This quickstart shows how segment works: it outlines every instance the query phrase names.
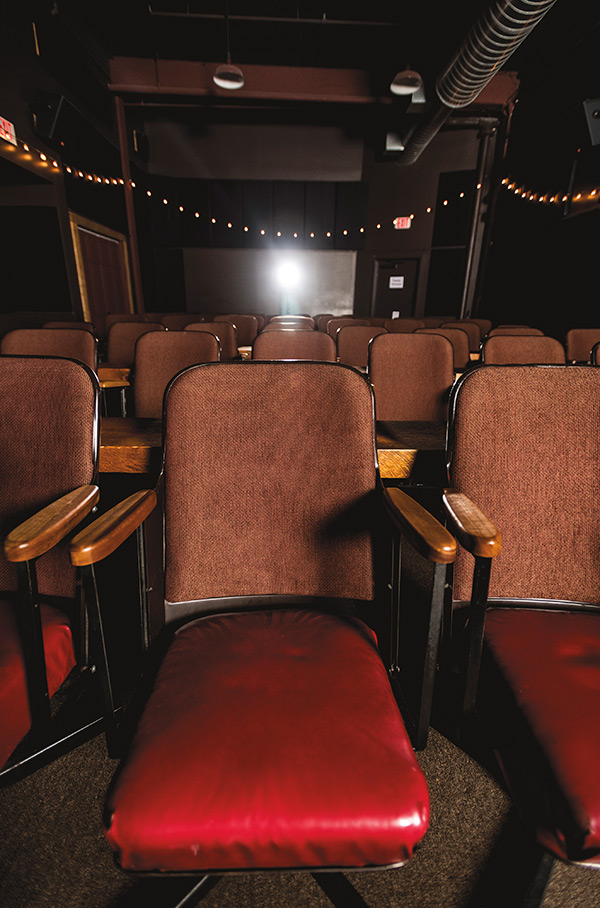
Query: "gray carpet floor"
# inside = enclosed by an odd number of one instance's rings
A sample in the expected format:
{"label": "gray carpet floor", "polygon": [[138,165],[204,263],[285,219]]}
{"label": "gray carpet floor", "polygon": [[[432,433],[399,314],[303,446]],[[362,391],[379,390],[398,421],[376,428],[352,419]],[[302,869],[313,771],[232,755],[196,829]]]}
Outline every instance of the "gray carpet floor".
{"label": "gray carpet floor", "polygon": [[[5,908],[133,908],[162,904],[166,908],[175,903],[172,880],[140,883],[127,877],[116,867],[102,831],[101,817],[104,795],[117,763],[107,757],[102,736],[0,792],[0,907]],[[413,859],[402,869],[346,875],[370,908],[510,908],[520,904],[519,881],[529,846],[502,787],[483,767],[434,729],[426,750],[418,755],[429,784],[432,808],[430,828]],[[208,908],[268,908],[274,906],[329,908],[331,903],[311,876],[295,873],[223,877],[201,902]],[[552,873],[543,908],[595,908],[600,905],[600,873],[591,869],[558,865]]]}

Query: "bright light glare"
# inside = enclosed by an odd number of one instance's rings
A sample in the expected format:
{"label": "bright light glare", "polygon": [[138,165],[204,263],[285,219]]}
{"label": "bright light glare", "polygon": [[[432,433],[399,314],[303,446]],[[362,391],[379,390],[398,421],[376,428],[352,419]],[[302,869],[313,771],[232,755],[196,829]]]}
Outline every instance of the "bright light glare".
{"label": "bright light glare", "polygon": [[276,271],[276,278],[282,288],[287,289],[293,289],[299,285],[301,277],[301,272],[298,266],[293,262],[288,261],[279,265]]}

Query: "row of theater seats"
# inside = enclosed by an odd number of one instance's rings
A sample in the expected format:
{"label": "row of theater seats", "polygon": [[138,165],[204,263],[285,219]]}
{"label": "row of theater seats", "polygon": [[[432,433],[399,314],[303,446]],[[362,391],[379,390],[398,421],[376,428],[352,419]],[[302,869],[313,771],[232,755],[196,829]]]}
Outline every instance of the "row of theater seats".
{"label": "row of theater seats", "polygon": [[[97,503],[97,386],[89,372],[69,359],[0,357],[1,526],[9,529],[0,559],[4,596],[0,602],[0,696],[2,761],[32,721],[43,748],[51,719],[48,698],[75,669],[103,681],[106,728],[123,762],[106,798],[105,833],[121,867],[134,873],[217,875],[224,872],[290,870],[324,871],[399,866],[410,859],[429,826],[429,790],[411,747],[426,745],[447,582],[454,616],[468,612],[469,658],[460,657],[465,710],[494,749],[520,816],[530,833],[551,857],[597,864],[600,859],[600,787],[594,761],[600,744],[598,668],[600,659],[598,473],[600,370],[577,366],[549,369],[529,365],[469,370],[454,387],[445,528],[399,489],[382,489],[375,470],[373,408],[369,386],[356,371],[325,362],[210,363],[177,376],[166,398],[164,500],[164,600],[160,641],[161,664],[130,747],[111,695],[93,566],[115,551],[158,507],[154,490],[139,491],[80,531],[78,525]],[[427,622],[414,637],[397,607],[425,611],[414,592],[400,600],[398,566],[399,534],[432,564],[434,573]],[[416,716],[396,704],[400,650],[408,648],[419,669]],[[75,647],[77,629],[84,638],[88,622],[77,619],[75,568],[80,572],[88,598],[90,640]],[[389,652],[372,630],[385,627],[391,617]],[[35,671],[45,651],[48,670]],[[18,585],[24,600],[12,610]]]}
{"label": "row of theater seats", "polygon": [[[600,329],[572,329],[567,336],[567,352],[559,341],[527,326],[500,326],[492,329],[486,320],[441,321],[440,327],[421,327],[423,319],[372,319],[384,325],[368,325],[365,318],[286,316],[274,317],[258,331],[259,317],[250,315],[210,316],[211,321],[198,321],[199,313],[162,315],[162,323],[140,318],[132,322],[119,315],[109,324],[104,365],[129,370],[129,376],[102,381],[102,388],[134,386],[128,407],[121,410],[142,417],[161,418],[163,393],[172,376],[186,367],[202,362],[235,360],[244,349],[249,357],[260,360],[297,359],[341,362],[366,371],[375,389],[377,418],[382,420],[425,421],[446,421],[448,394],[455,377],[477,360],[487,364],[523,363],[558,364],[575,360],[596,362]],[[98,344],[91,325],[54,321],[41,328],[13,329],[0,341],[0,353],[70,356],[98,370]],[[240,344],[240,337],[252,343],[247,347]],[[480,338],[483,330],[488,332],[481,342]],[[472,352],[479,344],[479,354]]]}

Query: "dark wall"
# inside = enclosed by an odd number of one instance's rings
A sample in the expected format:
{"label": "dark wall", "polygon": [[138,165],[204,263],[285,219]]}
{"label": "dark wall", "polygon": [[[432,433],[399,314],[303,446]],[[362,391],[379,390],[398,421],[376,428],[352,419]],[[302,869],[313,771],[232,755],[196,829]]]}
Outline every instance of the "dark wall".
{"label": "dark wall", "polygon": [[[455,193],[450,197],[452,205],[439,211],[444,199],[439,187],[442,175],[469,172],[475,167],[478,153],[478,129],[446,130],[439,133],[414,164],[402,167],[395,161],[382,159],[371,142],[366,143],[363,173],[363,179],[369,184],[369,203],[365,249],[358,254],[356,284],[355,311],[367,314],[371,309],[376,260],[413,259],[418,262],[418,275],[413,314],[423,314],[426,304],[434,306],[432,299],[427,300],[427,290],[432,257],[432,247],[446,241],[439,235],[447,214],[452,221],[461,221],[466,204],[460,197],[459,183],[468,192],[473,180],[469,176],[458,177]],[[410,229],[394,229],[394,218],[413,215]],[[436,303],[444,314],[449,312],[443,294],[437,294]],[[455,300],[458,291],[456,275],[449,286],[449,296]]]}
{"label": "dark wall", "polygon": [[[112,100],[98,80],[86,74],[73,52],[67,52],[66,36],[57,31],[61,26],[56,17],[37,19],[26,3],[6,11],[2,60],[0,64],[0,115],[14,124],[19,144],[9,162],[7,152],[0,163],[0,216],[2,224],[5,279],[13,292],[3,294],[1,306],[4,311],[24,309],[44,309],[80,312],[80,298],[68,218],[69,210],[114,229],[124,231],[126,227],[123,190],[75,177],[67,172],[66,167],[108,176],[120,176],[120,161],[112,129]],[[47,154],[51,177],[32,175],[31,162],[26,162],[24,144],[30,148],[31,158],[38,162],[40,153]],[[32,19],[36,19],[38,43],[36,47]],[[52,161],[59,165],[55,172]]]}
{"label": "dark wall", "polygon": [[503,192],[498,203],[494,234],[481,303],[494,321],[499,322],[528,324],[562,340],[569,327],[596,327],[600,325],[600,306],[598,302],[598,250],[600,246],[600,214],[597,210],[565,219],[558,208],[532,204]]}

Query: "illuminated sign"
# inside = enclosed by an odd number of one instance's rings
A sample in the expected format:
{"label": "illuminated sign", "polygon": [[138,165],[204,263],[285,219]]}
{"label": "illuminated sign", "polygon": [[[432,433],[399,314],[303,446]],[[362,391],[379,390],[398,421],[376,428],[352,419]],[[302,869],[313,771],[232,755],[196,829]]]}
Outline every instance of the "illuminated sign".
{"label": "illuminated sign", "polygon": [[410,229],[411,225],[411,217],[396,217],[393,222],[394,229],[398,230],[403,229]]}
{"label": "illuminated sign", "polygon": [[1,117],[0,118],[0,138],[4,139],[10,142],[14,145],[18,145],[17,144],[16,134],[14,125],[9,121]]}

